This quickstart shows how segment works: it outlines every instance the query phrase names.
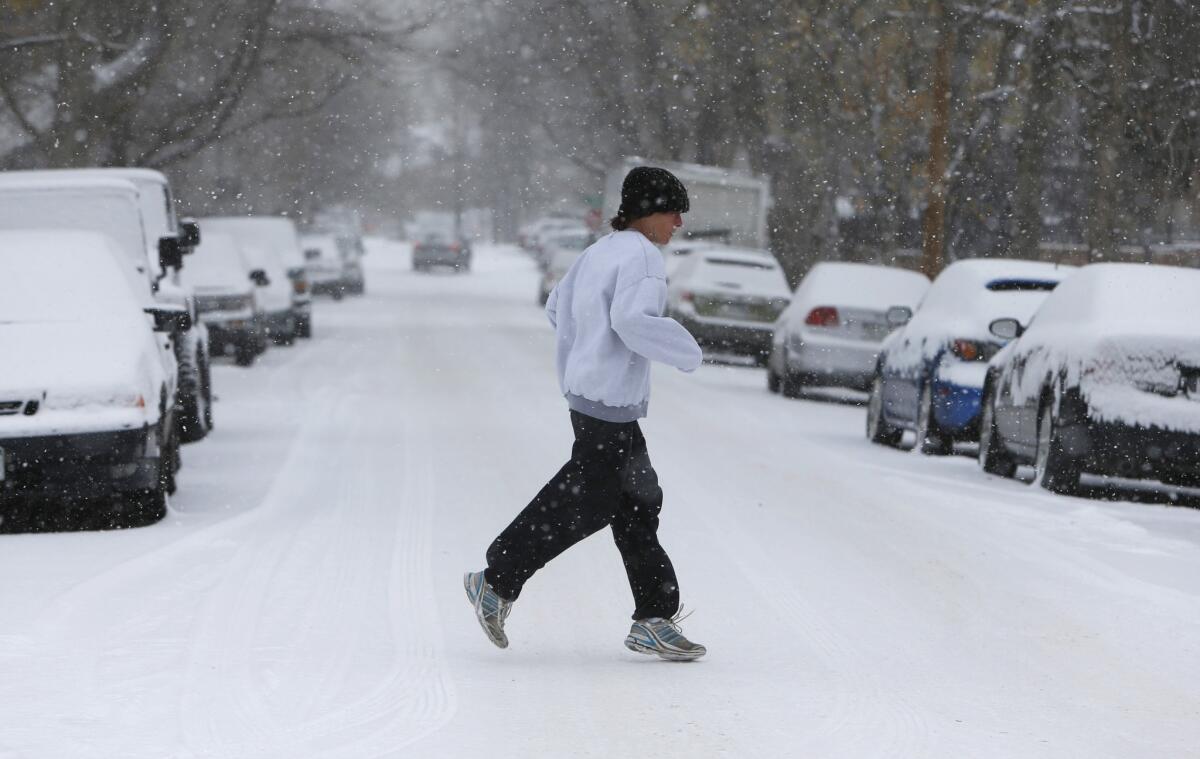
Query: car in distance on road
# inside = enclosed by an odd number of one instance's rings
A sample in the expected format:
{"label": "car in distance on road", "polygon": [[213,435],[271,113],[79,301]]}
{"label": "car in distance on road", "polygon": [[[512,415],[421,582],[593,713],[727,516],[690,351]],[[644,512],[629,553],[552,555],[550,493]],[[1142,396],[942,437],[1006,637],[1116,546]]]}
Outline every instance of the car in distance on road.
{"label": "car in distance on road", "polygon": [[902,307],[889,310],[889,320],[898,327],[882,344],[868,399],[867,436],[874,443],[899,446],[904,430],[915,430],[918,451],[939,456],[951,453],[954,441],[977,441],[981,397],[988,361],[1003,347],[1003,341],[992,334],[988,325],[997,318],[1014,317],[1025,323],[1055,287],[1076,269],[1051,263],[1005,259],[964,259],[951,264],[938,275],[913,315]]}
{"label": "car in distance on road", "polygon": [[1196,327],[1200,304],[1200,270],[1145,264],[1106,263],[1086,266],[1059,286],[1024,329],[1016,318],[997,319],[991,329],[1003,338],[1015,338],[989,365],[984,388],[979,457],[980,465],[990,473],[1012,477],[1018,464],[1033,464],[1036,484],[1058,493],[1076,493],[1082,473],[1157,480],[1171,485],[1200,487],[1200,331]]}
{"label": "car in distance on road", "polygon": [[259,303],[256,280],[261,281],[264,273],[248,271],[236,241],[229,235],[214,232],[205,234],[203,240],[189,260],[188,266],[181,274],[182,281],[195,292],[197,312],[207,327],[210,355],[232,355],[239,366],[249,366],[266,349],[268,336],[265,315]]}
{"label": "car in distance on road", "polygon": [[668,284],[667,312],[687,329],[704,349],[748,355],[764,365],[770,353],[774,324],[789,302],[791,293],[779,263],[766,251],[721,246],[701,249],[690,255],[677,267]]}
{"label": "car in distance on road", "polygon": [[173,304],[147,304],[144,293],[136,291],[124,270],[129,262],[108,237],[93,231],[0,231],[0,354],[6,358],[0,376],[0,500],[42,496],[77,499],[123,495],[128,520],[139,523],[157,520],[165,514],[167,493],[173,491],[179,440],[174,417],[178,370],[171,342],[163,332],[185,330],[191,315]]}
{"label": "car in distance on road", "polygon": [[466,272],[470,270],[472,252],[469,243],[445,231],[427,231],[421,235],[418,241],[414,243],[412,251],[412,266],[414,271],[427,271],[436,266],[450,267],[457,272]]}
{"label": "car in distance on road", "polygon": [[831,385],[866,391],[873,378],[881,343],[893,329],[886,317],[889,307],[897,306],[914,310],[931,284],[923,274],[899,268],[856,263],[822,262],[815,265],[804,277],[775,327],[767,372],[768,389],[794,398],[805,384]]}

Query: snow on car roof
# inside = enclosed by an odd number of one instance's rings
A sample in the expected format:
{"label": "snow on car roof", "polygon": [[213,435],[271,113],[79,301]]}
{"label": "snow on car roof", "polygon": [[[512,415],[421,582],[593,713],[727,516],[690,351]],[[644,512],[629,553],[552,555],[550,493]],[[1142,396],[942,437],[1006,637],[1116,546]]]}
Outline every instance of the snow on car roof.
{"label": "snow on car roof", "polygon": [[100,318],[110,315],[126,316],[140,312],[139,300],[123,271],[124,259],[111,240],[99,232],[72,230],[12,230],[0,233],[0,323],[56,322]]}
{"label": "snow on car roof", "polygon": [[107,190],[137,194],[137,188],[130,180],[114,177],[85,176],[82,172],[66,172],[62,175],[49,176],[45,173],[38,171],[29,171],[9,172],[0,172],[0,190],[51,190],[67,188],[74,189]]}
{"label": "snow on car roof", "polygon": [[1126,263],[1099,263],[1083,267],[1049,297],[1036,315],[1035,323],[1038,329],[1051,328],[1100,334],[1127,333],[1145,330],[1157,335],[1176,335],[1196,338],[1200,333],[1200,270],[1173,266]]}
{"label": "snow on car roof", "polygon": [[188,265],[180,271],[180,277],[182,282],[195,288],[220,288],[241,291],[251,289],[248,273],[236,241],[231,235],[215,232],[203,234],[200,244],[188,258]]}
{"label": "snow on car roof", "polygon": [[78,178],[82,179],[93,178],[111,178],[152,182],[164,185],[168,184],[168,180],[162,172],[152,169],[140,167],[93,167],[74,169],[68,168],[9,171],[3,172],[0,176],[7,178],[19,179],[23,177],[34,178],[71,179]]}
{"label": "snow on car roof", "polygon": [[[1048,292],[1044,283],[1059,282],[1076,271],[1076,267],[1043,262],[1011,259],[969,259],[955,262],[946,267],[934,281],[913,319],[954,320],[975,326],[985,325],[995,318],[1012,317],[1026,323],[1043,301]],[[990,289],[988,285],[1003,281],[1009,285],[1000,289]],[[1017,289],[1013,285],[1020,282],[1030,283],[1030,287]]]}
{"label": "snow on car roof", "polygon": [[910,270],[879,265],[843,262],[822,262],[815,265],[802,280],[795,293],[795,302],[810,305],[823,305],[884,310],[892,306],[906,306],[913,309],[930,287],[930,282],[924,275]]}
{"label": "snow on car roof", "polygon": [[293,220],[285,216],[248,215],[246,216],[224,216],[206,217],[199,220],[202,236],[206,229],[232,234],[240,243],[249,242],[259,246],[267,246],[276,250],[285,266],[303,266],[303,256],[300,248],[299,237]]}
{"label": "snow on car roof", "polygon": [[790,297],[791,293],[781,269],[773,257],[768,257],[759,252],[722,247],[718,249],[706,248],[696,252],[700,255],[688,256],[686,264],[675,271],[675,278],[690,281],[697,287],[710,287],[725,289],[730,286],[745,292],[775,297]]}

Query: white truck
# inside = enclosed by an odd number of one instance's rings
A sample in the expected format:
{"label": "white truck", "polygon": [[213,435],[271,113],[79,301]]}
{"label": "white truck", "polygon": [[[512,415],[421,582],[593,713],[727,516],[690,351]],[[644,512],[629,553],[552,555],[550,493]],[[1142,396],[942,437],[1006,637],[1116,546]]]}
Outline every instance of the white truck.
{"label": "white truck", "polygon": [[620,204],[622,182],[629,170],[637,166],[652,165],[667,169],[677,176],[687,188],[691,210],[684,216],[684,225],[679,235],[691,239],[703,239],[740,247],[764,249],[768,246],[768,213],[772,204],[769,178],[727,168],[694,164],[654,161],[630,156],[607,173],[602,211],[605,221],[615,215]]}

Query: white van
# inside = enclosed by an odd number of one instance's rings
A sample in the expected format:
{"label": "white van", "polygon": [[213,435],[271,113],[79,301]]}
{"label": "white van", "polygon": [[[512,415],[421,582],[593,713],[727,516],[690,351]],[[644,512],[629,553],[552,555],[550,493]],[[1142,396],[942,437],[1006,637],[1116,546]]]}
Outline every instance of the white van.
{"label": "white van", "polygon": [[147,307],[144,288],[130,280],[127,255],[108,237],[96,232],[46,230],[0,231],[0,354],[6,358],[0,377],[0,499],[44,495],[78,498],[119,494],[130,497],[126,512],[138,522],[158,520],[165,512],[165,494],[174,490],[178,438],[174,420],[177,373],[168,331],[184,329],[190,319],[186,312],[170,307]]}
{"label": "white van", "polygon": [[[0,192],[21,193],[23,187],[33,188],[44,201],[55,194],[70,195],[71,214],[81,211],[78,195],[91,182],[125,182],[133,186],[141,229],[141,255],[137,257],[132,246],[127,246],[131,259],[139,260],[156,303],[173,303],[191,314],[192,328],[175,336],[174,344],[180,375],[178,420],[182,442],[192,442],[204,438],[212,426],[212,394],[207,332],[195,309],[194,294],[179,283],[178,273],[183,264],[183,257],[199,242],[199,231],[194,223],[180,221],[177,217],[169,182],[160,171],[138,168],[90,168],[0,172]],[[115,236],[125,237],[112,222],[94,212],[84,212],[87,223],[54,217],[54,208],[40,210],[33,219],[22,221],[18,213],[29,203],[22,203],[0,214],[5,220],[0,228],[37,227],[94,229]]]}
{"label": "white van", "polygon": [[225,216],[221,217],[207,217],[199,221],[203,229],[231,235],[243,246],[251,246],[262,249],[278,260],[283,267],[291,288],[291,316],[295,326],[293,337],[311,337],[311,295],[305,268],[305,262],[296,225],[292,220],[282,216]]}

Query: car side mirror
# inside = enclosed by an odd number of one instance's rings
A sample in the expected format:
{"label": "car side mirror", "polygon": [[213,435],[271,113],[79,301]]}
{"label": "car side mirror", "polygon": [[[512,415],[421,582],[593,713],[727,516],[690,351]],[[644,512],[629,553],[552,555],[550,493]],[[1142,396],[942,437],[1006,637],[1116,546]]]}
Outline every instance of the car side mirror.
{"label": "car side mirror", "polygon": [[180,238],[182,245],[190,250],[198,246],[201,240],[200,228],[197,222],[191,219],[186,219],[180,221]]}
{"label": "car side mirror", "polygon": [[901,327],[905,325],[911,320],[913,313],[911,308],[904,306],[893,306],[887,310],[885,318],[888,325],[894,328]]}
{"label": "car side mirror", "polygon": [[184,245],[181,237],[161,237],[158,242],[159,264],[164,270],[170,268],[178,269],[182,267],[182,259],[184,251]]}
{"label": "car side mirror", "polygon": [[186,332],[192,328],[193,322],[190,313],[184,308],[160,306],[144,309],[149,314],[154,318],[154,331],[159,332],[171,333],[173,334]]}
{"label": "car side mirror", "polygon": [[1000,318],[992,321],[989,325],[989,332],[996,337],[1005,340],[1010,340],[1015,339],[1021,336],[1025,330],[1018,320],[1013,318]]}
{"label": "car side mirror", "polygon": [[255,269],[250,272],[249,275],[250,280],[258,287],[265,287],[270,284],[270,280],[266,272],[262,269]]}

